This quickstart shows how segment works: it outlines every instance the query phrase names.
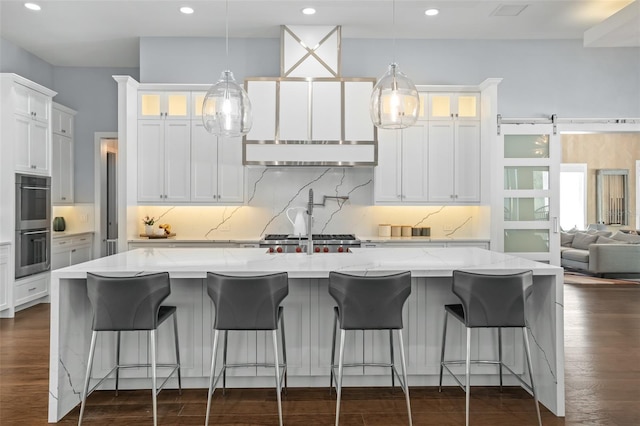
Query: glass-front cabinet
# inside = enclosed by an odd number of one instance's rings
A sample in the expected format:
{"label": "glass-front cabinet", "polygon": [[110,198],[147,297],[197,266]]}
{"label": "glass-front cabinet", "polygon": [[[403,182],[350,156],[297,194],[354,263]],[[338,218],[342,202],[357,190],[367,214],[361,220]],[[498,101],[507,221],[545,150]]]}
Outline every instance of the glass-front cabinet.
{"label": "glass-front cabinet", "polygon": [[558,222],[559,204],[559,166],[561,151],[559,136],[554,134],[551,124],[502,124],[499,151],[500,171],[502,178],[500,202],[504,212],[495,211],[495,220],[498,224],[497,249],[509,253],[534,260],[559,265],[559,226]]}
{"label": "glass-front cabinet", "polygon": [[480,101],[479,93],[466,93],[462,92],[458,93],[441,93],[436,92],[428,94],[428,116],[430,120],[451,120],[455,119],[464,120],[480,120]]}
{"label": "glass-front cabinet", "polygon": [[186,92],[170,91],[166,92],[148,91],[140,91],[138,95],[138,119],[189,119],[191,114],[190,109],[190,92]]}

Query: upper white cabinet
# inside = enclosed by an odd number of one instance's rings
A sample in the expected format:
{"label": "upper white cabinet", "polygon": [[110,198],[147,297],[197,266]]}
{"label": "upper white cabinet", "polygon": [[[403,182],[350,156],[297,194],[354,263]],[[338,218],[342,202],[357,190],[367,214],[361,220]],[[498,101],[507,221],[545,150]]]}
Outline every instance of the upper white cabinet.
{"label": "upper white cabinet", "polygon": [[52,177],[51,188],[52,194],[51,199],[53,204],[73,204],[74,200],[74,116],[77,112],[53,102],[52,111]]}
{"label": "upper white cabinet", "polygon": [[15,84],[14,88],[15,92],[15,106],[14,113],[30,117],[34,120],[45,123],[48,123],[51,109],[51,97],[25,86],[21,84]]}
{"label": "upper white cabinet", "polygon": [[2,122],[2,139],[13,143],[13,151],[10,155],[7,151],[2,155],[9,155],[15,171],[32,174],[51,175],[51,98],[56,93],[39,85],[14,74],[2,74],[3,109]]}
{"label": "upper white cabinet", "polygon": [[190,195],[190,162],[191,120],[164,120],[140,120],[138,124],[138,169],[138,201],[147,203],[188,202]]}
{"label": "upper white cabinet", "polygon": [[219,138],[207,132],[203,124],[194,120],[191,124],[191,202],[214,203],[242,203],[244,199],[244,168],[242,164],[242,141],[240,137],[230,138]]}
{"label": "upper white cabinet", "polygon": [[455,120],[453,121],[433,121],[428,124],[428,189],[430,202],[447,204],[452,203],[480,203],[481,158],[480,121],[473,121]]}
{"label": "upper white cabinet", "polygon": [[455,93],[435,92],[427,94],[428,103],[427,108],[429,120],[452,120],[456,119],[463,120],[480,120],[480,98],[479,93],[463,93],[465,92]]}
{"label": "upper white cabinet", "polygon": [[138,96],[138,119],[153,119],[180,120],[189,119],[191,116],[190,100],[191,96],[190,92],[172,91],[139,91]]}
{"label": "upper white cabinet", "polygon": [[376,204],[421,204],[429,201],[428,196],[427,166],[428,159],[427,128],[423,124],[400,130],[378,130],[378,151],[379,155],[378,166],[375,170],[375,182],[374,187]]}

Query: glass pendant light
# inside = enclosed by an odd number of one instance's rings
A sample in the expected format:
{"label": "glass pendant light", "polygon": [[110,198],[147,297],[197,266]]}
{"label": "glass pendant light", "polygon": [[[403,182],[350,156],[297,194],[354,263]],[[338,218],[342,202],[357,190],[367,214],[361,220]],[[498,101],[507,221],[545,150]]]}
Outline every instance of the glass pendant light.
{"label": "glass pendant light", "polygon": [[[227,69],[221,73],[220,79],[209,89],[203,101],[202,114],[203,124],[207,131],[218,136],[240,136],[249,132],[252,125],[251,102],[244,88],[238,84],[236,82],[231,71]],[[225,4],[226,49],[227,63],[228,61],[228,0]]]}
{"label": "glass pendant light", "polygon": [[[387,72],[382,76],[374,87],[370,100],[369,110],[372,121],[375,126],[384,129],[402,129],[413,125],[417,120],[419,111],[420,101],[419,95],[415,85],[406,75],[399,70],[398,65],[395,61],[390,64]],[[393,27],[395,32],[395,0],[393,1]],[[395,55],[395,34],[394,36],[394,57]]]}

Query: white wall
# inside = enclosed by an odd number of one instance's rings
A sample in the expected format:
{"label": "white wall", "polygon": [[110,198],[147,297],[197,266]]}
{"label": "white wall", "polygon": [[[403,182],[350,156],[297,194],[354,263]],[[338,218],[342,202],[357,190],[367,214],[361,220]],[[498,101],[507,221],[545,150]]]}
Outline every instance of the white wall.
{"label": "white wall", "polygon": [[45,61],[8,41],[0,37],[0,72],[5,73],[14,73],[42,85],[43,86],[55,90],[53,86],[53,66]]}

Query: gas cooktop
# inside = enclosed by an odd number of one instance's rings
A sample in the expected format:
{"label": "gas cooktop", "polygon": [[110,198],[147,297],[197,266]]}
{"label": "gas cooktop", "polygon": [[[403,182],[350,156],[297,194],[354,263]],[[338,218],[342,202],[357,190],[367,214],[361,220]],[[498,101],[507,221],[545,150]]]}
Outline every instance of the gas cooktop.
{"label": "gas cooktop", "polygon": [[[355,234],[312,234],[312,240],[317,241],[355,241],[356,239]],[[307,235],[300,236],[296,235],[278,234],[268,234],[264,236],[264,241],[272,241],[295,240],[300,240],[298,239],[307,240]]]}

